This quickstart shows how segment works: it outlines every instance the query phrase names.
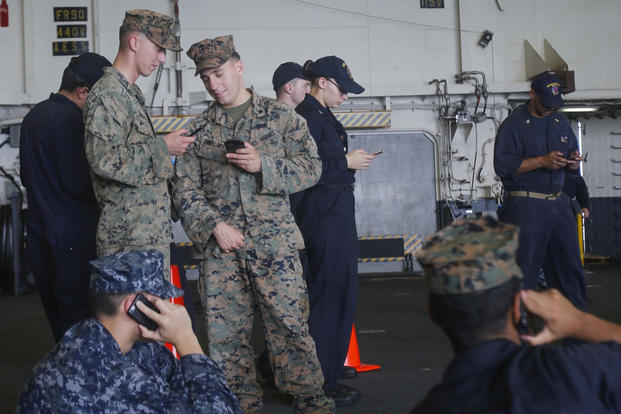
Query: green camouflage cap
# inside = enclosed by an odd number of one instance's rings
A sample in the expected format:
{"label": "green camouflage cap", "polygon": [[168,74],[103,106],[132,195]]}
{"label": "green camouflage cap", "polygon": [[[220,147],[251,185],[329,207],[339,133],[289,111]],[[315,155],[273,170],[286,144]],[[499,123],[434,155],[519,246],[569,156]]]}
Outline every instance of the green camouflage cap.
{"label": "green camouflage cap", "polygon": [[168,50],[175,51],[183,51],[175,36],[173,28],[174,24],[174,18],[153,11],[140,9],[126,11],[122,27],[128,29],[143,33],[152,41],[157,45]]}
{"label": "green camouflage cap", "polygon": [[488,216],[474,219],[460,219],[426,239],[424,247],[415,256],[423,268],[432,294],[463,294],[486,290],[502,284],[515,277],[522,279],[523,275],[516,261],[519,227],[512,225],[498,222],[494,218]]}
{"label": "green camouflage cap", "polygon": [[205,69],[211,69],[219,67],[223,64],[236,52],[233,41],[233,35],[227,35],[214,38],[215,39],[205,39],[192,45],[186,54],[196,63],[196,69],[195,76]]}

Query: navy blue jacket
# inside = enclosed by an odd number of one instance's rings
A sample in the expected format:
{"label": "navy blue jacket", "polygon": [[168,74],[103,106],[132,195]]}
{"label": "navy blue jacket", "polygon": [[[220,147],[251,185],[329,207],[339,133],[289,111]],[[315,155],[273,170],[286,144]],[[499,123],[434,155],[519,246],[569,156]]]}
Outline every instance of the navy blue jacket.
{"label": "navy blue jacket", "polygon": [[568,167],[556,170],[541,168],[520,174],[516,173],[524,159],[531,158],[544,155],[552,151],[561,151],[566,159],[571,153],[578,149],[577,140],[566,118],[555,112],[542,119],[533,117],[525,104],[516,109],[510,116],[503,121],[497,133],[494,151],[494,166],[496,174],[501,178],[505,191],[524,190],[549,194],[556,193],[562,189],[566,175],[576,176],[578,173]]}
{"label": "navy blue jacket", "polygon": [[309,130],[317,144],[319,155],[322,161],[322,173],[320,179],[316,185],[320,187],[328,185],[346,187],[354,183],[354,171],[347,168],[347,160],[345,155],[348,151],[348,139],[347,134],[343,126],[334,116],[330,109],[323,107],[316,98],[307,93],[304,100],[296,107],[296,112],[306,119]]}
{"label": "navy blue jacket", "polygon": [[51,94],[48,99],[39,103],[27,114],[22,123],[20,141],[20,171],[22,183],[26,187],[29,208],[28,221],[28,231],[50,238],[62,237],[70,229],[78,229],[87,237],[95,238],[95,231],[99,214],[99,209],[93,192],[89,170],[84,147],[84,125],[82,109],[62,94]]}
{"label": "navy blue jacket", "polygon": [[540,347],[520,346],[506,339],[498,339],[485,342],[455,356],[444,373],[442,382],[433,388],[424,400],[414,409],[413,413],[526,413],[581,413],[621,413],[621,346],[614,342],[575,345],[566,347]]}

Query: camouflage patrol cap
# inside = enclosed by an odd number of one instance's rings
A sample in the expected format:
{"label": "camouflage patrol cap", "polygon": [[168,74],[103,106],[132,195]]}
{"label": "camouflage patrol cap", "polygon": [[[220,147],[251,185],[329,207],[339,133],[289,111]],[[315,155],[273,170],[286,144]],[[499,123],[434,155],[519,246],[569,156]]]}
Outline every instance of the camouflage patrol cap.
{"label": "camouflage patrol cap", "polygon": [[183,51],[175,36],[173,28],[174,24],[174,19],[170,17],[153,11],[140,9],[126,11],[124,20],[121,27],[143,33],[152,41],[157,45],[168,50],[175,51]]}
{"label": "camouflage patrol cap", "polygon": [[183,296],[183,290],[179,289],[163,278],[163,270],[164,256],[160,251],[153,249],[148,250],[135,250],[122,252],[95,259],[90,261],[91,272],[90,291],[94,293],[128,293],[147,292],[162,298],[169,298]]}
{"label": "camouflage patrol cap", "polygon": [[195,76],[205,69],[211,69],[219,67],[223,64],[236,52],[233,41],[233,35],[227,35],[214,38],[215,39],[205,39],[192,45],[186,54],[196,63],[196,69]]}
{"label": "camouflage patrol cap", "polygon": [[494,218],[487,216],[474,219],[461,219],[427,238],[424,246],[415,256],[423,268],[432,294],[463,294],[486,290],[502,284],[515,277],[522,279],[522,273],[516,261],[519,227],[498,222]]}

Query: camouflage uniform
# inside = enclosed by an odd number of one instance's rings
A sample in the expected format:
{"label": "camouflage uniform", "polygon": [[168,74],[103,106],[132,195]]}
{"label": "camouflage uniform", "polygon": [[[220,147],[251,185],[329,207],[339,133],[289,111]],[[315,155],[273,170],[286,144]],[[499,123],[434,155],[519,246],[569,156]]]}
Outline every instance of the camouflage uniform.
{"label": "camouflage uniform", "polygon": [[95,319],[88,319],[73,326],[50,352],[35,368],[31,377],[20,396],[17,413],[202,413],[206,412],[225,413],[241,412],[235,397],[228,388],[222,375],[215,363],[207,355],[197,354],[187,355],[178,360],[161,344],[154,342],[137,342],[130,352],[124,355],[115,340],[105,328]]}
{"label": "camouflage uniform", "polygon": [[[112,67],[105,69],[105,73],[90,91],[85,110],[85,138],[86,154],[90,165],[95,194],[102,210],[97,231],[97,248],[99,257],[124,250],[154,247],[161,251],[166,259],[164,270],[168,269],[169,257],[169,244],[172,239],[170,220],[170,198],[167,187],[167,180],[173,176],[173,167],[166,143],[156,135],[144,105],[144,98],[138,86],[130,83],[119,71]],[[155,12],[144,10],[133,10],[126,13],[123,27],[144,33],[153,43],[170,50],[181,50],[175,40],[171,30],[173,19]]]}
{"label": "camouflage uniform", "polygon": [[514,278],[523,279],[523,274],[515,259],[518,243],[519,227],[499,222],[488,216],[477,219],[460,219],[444,229],[428,237],[423,248],[416,254],[416,258],[424,269],[431,293],[440,295],[472,293],[496,287]]}
{"label": "camouflage uniform", "polygon": [[[314,345],[307,328],[308,303],[299,298],[307,296],[297,251],[303,247],[303,240],[290,211],[288,195],[313,185],[321,174],[321,165],[315,144],[310,136],[304,121],[285,105],[251,92],[251,105],[235,126],[215,102],[191,124],[190,131],[199,126],[206,126],[196,136],[196,140],[176,162],[173,183],[173,198],[185,231],[192,240],[197,258],[203,259],[200,271],[199,288],[208,328],[209,353],[222,369],[232,389],[239,398],[245,412],[256,412],[262,408],[261,389],[256,382],[253,352],[250,340],[254,315],[258,309],[265,325],[266,343],[278,388],[295,396],[295,409],[300,412],[333,412],[333,401],[325,397],[321,388],[323,380]],[[260,155],[262,172],[255,174],[249,173],[227,162],[223,143],[229,139],[240,139],[253,145]],[[231,253],[221,251],[212,232],[219,222],[224,222],[240,231],[244,237],[244,247]],[[191,48],[188,55],[197,61],[197,72],[206,67],[202,56],[209,55],[199,46],[217,42],[204,40]],[[222,46],[232,48],[232,38],[226,37]],[[227,58],[215,60],[218,65],[226,62]]]}
{"label": "camouflage uniform", "polygon": [[[442,375],[442,379],[410,413],[420,413],[504,413],[519,414],[542,413],[621,413],[621,389],[618,384],[618,374],[621,367],[621,347],[617,342],[575,343],[561,347],[520,345],[509,329],[509,321],[505,320],[506,326],[494,324],[494,315],[478,315],[465,311],[470,314],[462,320],[457,316],[454,322],[463,325],[467,323],[475,336],[476,343],[458,350]],[[417,256],[424,268],[432,295],[442,298],[442,304],[433,312],[440,316],[445,310],[450,312],[439,319],[455,314],[456,309],[448,309],[460,296],[467,295],[474,308],[489,305],[498,312],[503,308],[499,298],[505,298],[506,318],[510,313],[514,298],[506,299],[507,290],[499,296],[489,290],[509,284],[513,285],[512,279],[524,279],[516,260],[518,245],[518,226],[498,222],[489,216],[473,220],[459,220],[428,239],[425,246]],[[464,302],[456,308],[462,310]]]}
{"label": "camouflage uniform", "polygon": [[[163,345],[153,341],[136,342],[130,350],[124,354],[113,336],[97,319],[89,318],[73,326],[43,360],[38,363],[20,396],[17,409],[18,413],[230,413],[241,413],[239,403],[229,388],[215,363],[204,354],[188,354],[177,360]],[[146,251],[127,251],[91,261],[92,272],[90,291],[97,294],[123,294],[146,292],[164,298],[180,296],[183,292],[161,277],[163,262],[162,253],[153,249]]]}

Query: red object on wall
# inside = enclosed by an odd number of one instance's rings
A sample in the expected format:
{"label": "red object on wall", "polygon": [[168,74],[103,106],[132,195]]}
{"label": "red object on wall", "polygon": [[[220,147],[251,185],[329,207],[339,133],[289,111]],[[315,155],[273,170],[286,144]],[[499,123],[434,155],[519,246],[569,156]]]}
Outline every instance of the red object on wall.
{"label": "red object on wall", "polygon": [[6,0],[2,0],[2,2],[0,5],[0,27],[8,27],[9,23],[9,19],[8,6]]}

